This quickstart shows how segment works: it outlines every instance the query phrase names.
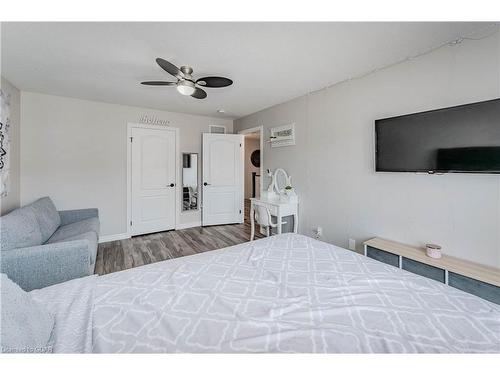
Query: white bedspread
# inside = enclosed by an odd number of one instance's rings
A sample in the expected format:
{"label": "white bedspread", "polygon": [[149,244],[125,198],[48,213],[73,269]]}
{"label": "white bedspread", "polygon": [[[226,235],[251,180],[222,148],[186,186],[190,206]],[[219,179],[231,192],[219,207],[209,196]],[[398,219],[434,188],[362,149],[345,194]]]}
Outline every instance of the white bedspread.
{"label": "white bedspread", "polygon": [[93,352],[341,352],[345,353],[372,352],[500,352],[500,306],[439,283],[381,263],[346,250],[300,235],[286,234],[205,253],[171,260],[99,277],[95,282],[93,320]]}
{"label": "white bedspread", "polygon": [[30,293],[34,299],[42,303],[55,316],[54,337],[55,341],[54,350],[55,353],[92,353],[92,328],[93,306],[93,295],[95,283],[97,276],[96,275],[73,280],[38,290],[33,290]]}

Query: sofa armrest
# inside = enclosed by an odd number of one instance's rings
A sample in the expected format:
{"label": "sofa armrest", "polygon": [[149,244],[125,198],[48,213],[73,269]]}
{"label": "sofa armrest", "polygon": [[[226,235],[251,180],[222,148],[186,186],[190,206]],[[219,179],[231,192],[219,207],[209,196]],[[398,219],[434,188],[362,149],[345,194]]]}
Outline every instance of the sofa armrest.
{"label": "sofa armrest", "polygon": [[90,275],[90,244],[88,240],[77,240],[2,251],[0,264],[1,272],[7,274],[9,278],[26,291],[42,288],[50,285],[60,283],[65,281]]}
{"label": "sofa armrest", "polygon": [[98,217],[98,208],[86,208],[88,209],[66,210],[62,211],[58,211],[61,219],[61,225],[65,225],[80,221],[86,219],[94,217]]}

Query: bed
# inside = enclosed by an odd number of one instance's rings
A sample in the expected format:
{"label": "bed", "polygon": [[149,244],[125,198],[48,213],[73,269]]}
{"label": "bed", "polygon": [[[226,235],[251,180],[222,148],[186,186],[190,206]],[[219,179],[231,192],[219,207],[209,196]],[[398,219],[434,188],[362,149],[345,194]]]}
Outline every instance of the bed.
{"label": "bed", "polygon": [[283,234],[223,249],[166,261],[98,277],[92,276],[30,292],[33,297],[47,306],[56,317],[55,352],[129,353],[134,352],[224,352],[383,353],[458,353],[500,353],[500,306],[429,279],[392,267],[347,250],[298,234]]}

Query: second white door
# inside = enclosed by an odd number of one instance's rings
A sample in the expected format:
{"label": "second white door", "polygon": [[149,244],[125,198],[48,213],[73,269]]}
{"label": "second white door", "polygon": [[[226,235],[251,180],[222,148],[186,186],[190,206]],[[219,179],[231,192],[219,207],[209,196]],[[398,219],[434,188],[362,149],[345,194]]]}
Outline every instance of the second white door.
{"label": "second white door", "polygon": [[135,235],[175,229],[176,207],[176,162],[175,158],[176,152],[176,135],[174,130],[160,129],[132,128],[131,132],[132,140],[131,165],[131,233]]}
{"label": "second white door", "polygon": [[203,168],[202,222],[203,226],[236,223],[243,223],[243,174],[244,170],[243,135],[235,134],[203,134],[203,158],[202,162]]}

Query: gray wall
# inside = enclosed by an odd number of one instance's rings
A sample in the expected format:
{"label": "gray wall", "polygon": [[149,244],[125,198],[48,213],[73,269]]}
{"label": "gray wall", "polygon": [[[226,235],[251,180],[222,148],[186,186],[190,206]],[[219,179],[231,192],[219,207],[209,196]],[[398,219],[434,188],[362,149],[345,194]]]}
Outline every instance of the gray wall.
{"label": "gray wall", "polygon": [[[251,138],[245,137],[245,171],[244,194],[245,198],[252,198],[252,172],[257,172],[255,173],[260,174],[260,168],[255,168],[251,162],[250,157],[253,151],[260,149],[260,140]],[[256,180],[256,193],[260,187],[258,183],[258,177]]]}
{"label": "gray wall", "polygon": [[[201,154],[201,133],[207,132],[210,124],[226,125],[228,132],[232,132],[232,120],[227,120],[97,102],[26,92],[21,92],[22,137],[21,142],[21,203],[25,204],[45,195],[51,196],[59,209],[68,209],[88,207],[99,207],[101,222],[101,232],[103,236],[127,233],[126,221],[127,207],[126,197],[127,137],[127,122],[138,122],[143,115],[171,121],[169,125],[180,129],[180,152],[191,152]],[[181,213],[181,223],[195,223],[201,220],[200,211]]]}
{"label": "gray wall", "polygon": [[456,174],[437,176],[397,173],[374,173],[374,119],[387,117],[500,97],[500,36],[496,35],[480,41],[466,41],[456,46],[444,48],[427,55],[355,80],[348,81],[253,114],[235,121],[235,131],[261,125],[265,127],[265,137],[269,136],[270,127],[292,122],[296,124],[296,146],[273,148],[266,144],[263,151],[264,167],[274,169],[282,167],[289,172],[300,199],[299,232],[310,236],[315,226],[323,226],[323,240],[347,248],[349,238],[356,239],[358,252],[363,247],[361,242],[376,235],[414,245],[421,245],[430,242],[441,244],[445,253],[492,266],[500,267],[500,176]]}
{"label": "gray wall", "polygon": [[10,170],[10,190],[7,196],[0,198],[0,211],[2,215],[9,212],[13,209],[19,207],[20,203],[20,94],[19,90],[8,81],[1,76],[1,89],[10,96],[10,141],[11,139],[9,156]]}

